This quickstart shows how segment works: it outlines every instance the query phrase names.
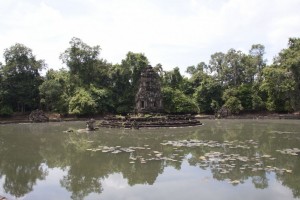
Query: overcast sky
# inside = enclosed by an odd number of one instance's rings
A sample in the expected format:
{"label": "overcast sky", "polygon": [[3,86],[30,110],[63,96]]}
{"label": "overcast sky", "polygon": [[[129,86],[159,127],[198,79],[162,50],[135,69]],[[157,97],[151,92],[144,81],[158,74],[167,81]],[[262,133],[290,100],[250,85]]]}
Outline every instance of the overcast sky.
{"label": "overcast sky", "polygon": [[59,69],[63,66],[59,58],[60,53],[69,47],[69,42],[72,37],[77,37],[90,46],[101,45],[101,57],[114,64],[120,63],[128,51],[145,54],[153,66],[158,63],[162,63],[164,70],[170,70],[177,66],[183,71],[190,65],[195,65],[201,61],[208,62],[211,54],[219,51],[226,52],[231,48],[247,53],[252,44],[263,44],[266,48],[266,57],[269,61],[283,49],[287,47],[288,37],[300,37],[300,0],[0,0],[0,60],[3,64],[3,51],[16,43],[21,43],[32,49],[37,58],[45,60],[49,68]]}

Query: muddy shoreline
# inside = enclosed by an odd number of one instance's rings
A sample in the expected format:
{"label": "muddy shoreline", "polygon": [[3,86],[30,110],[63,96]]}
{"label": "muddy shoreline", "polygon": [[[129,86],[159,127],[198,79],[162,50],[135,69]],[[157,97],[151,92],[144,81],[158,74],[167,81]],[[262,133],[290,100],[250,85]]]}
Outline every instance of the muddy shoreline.
{"label": "muddy shoreline", "polygon": [[[222,118],[223,119],[285,119],[296,120],[300,120],[300,113],[296,112],[298,113],[287,114],[271,113],[264,113],[246,114],[232,115]],[[90,116],[84,117],[68,116],[64,116],[58,117],[57,114],[53,115],[53,114],[48,114],[49,118],[49,122],[57,122],[78,121],[86,121],[90,119],[90,118],[94,118],[96,120],[103,120],[105,116],[106,115]],[[31,122],[28,117],[28,114],[20,114],[10,117],[0,117],[0,124],[4,124],[23,123],[31,123]],[[195,116],[197,120],[206,119],[219,119],[213,115],[197,115]]]}

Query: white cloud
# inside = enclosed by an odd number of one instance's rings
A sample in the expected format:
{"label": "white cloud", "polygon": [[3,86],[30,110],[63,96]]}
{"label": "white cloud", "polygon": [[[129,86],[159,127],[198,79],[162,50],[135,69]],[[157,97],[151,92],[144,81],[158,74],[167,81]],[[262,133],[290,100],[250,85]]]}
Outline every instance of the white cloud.
{"label": "white cloud", "polygon": [[17,42],[22,43],[31,48],[38,58],[45,59],[49,67],[58,69],[62,65],[58,57],[68,47],[68,43],[73,36],[78,37],[91,46],[100,45],[102,49],[101,56],[111,62],[116,63],[121,61],[128,51],[145,53],[153,66],[160,62],[167,71],[178,65],[184,71],[187,66],[196,64],[202,61],[208,62],[210,55],[218,51],[226,51],[231,48],[239,49],[247,52],[252,44],[260,43],[265,45],[268,59],[276,55],[281,49],[285,48],[289,37],[299,37],[300,15],[298,11],[300,0],[266,0],[262,1],[258,0],[247,1],[237,0],[166,0],[162,1],[158,0],[113,0],[109,1],[99,0],[68,0],[64,1],[44,0],[1,0],[0,14],[0,44],[2,49],[7,48]]}

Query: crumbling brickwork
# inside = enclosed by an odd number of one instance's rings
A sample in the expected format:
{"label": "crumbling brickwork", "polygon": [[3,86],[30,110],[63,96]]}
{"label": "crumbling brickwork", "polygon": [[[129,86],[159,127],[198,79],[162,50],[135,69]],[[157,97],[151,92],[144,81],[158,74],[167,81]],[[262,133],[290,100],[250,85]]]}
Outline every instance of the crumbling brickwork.
{"label": "crumbling brickwork", "polygon": [[135,99],[136,106],[135,109],[137,113],[155,113],[162,112],[163,110],[163,106],[162,99],[160,82],[158,74],[156,73],[150,65],[149,65],[142,71],[139,83],[139,88],[137,93]]}

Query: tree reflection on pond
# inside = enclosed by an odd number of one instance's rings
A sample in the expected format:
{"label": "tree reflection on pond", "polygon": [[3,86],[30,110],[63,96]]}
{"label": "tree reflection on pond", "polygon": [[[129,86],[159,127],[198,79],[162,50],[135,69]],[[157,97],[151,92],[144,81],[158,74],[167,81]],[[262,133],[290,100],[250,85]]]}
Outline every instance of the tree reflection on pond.
{"label": "tree reflection on pond", "polygon": [[[103,181],[108,179],[113,174],[120,174],[126,180],[129,187],[137,185],[147,185],[152,186],[159,182],[158,177],[164,174],[166,167],[171,167],[180,172],[184,162],[203,171],[209,171],[214,179],[233,186],[241,185],[249,180],[256,189],[267,189],[270,185],[269,175],[274,174],[277,180],[284,186],[289,187],[296,199],[300,197],[300,156],[283,154],[282,150],[300,147],[300,125],[293,121],[281,121],[267,120],[263,121],[245,120],[236,121],[230,120],[211,121],[207,119],[204,126],[180,129],[145,129],[137,130],[103,129],[90,133],[64,133],[63,131],[71,127],[75,129],[82,127],[81,122],[44,124],[8,125],[0,126],[0,175],[3,183],[2,187],[4,192],[14,197],[19,198],[29,193],[34,193],[37,180],[47,182],[48,172],[54,168],[59,168],[66,172],[59,180],[60,186],[71,193],[71,199],[83,199],[91,194],[100,194],[104,192]],[[111,151],[104,150],[110,147]]]}

